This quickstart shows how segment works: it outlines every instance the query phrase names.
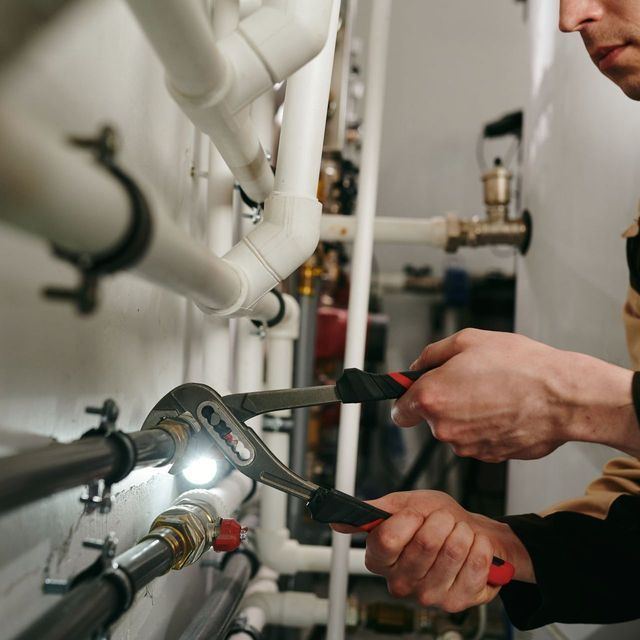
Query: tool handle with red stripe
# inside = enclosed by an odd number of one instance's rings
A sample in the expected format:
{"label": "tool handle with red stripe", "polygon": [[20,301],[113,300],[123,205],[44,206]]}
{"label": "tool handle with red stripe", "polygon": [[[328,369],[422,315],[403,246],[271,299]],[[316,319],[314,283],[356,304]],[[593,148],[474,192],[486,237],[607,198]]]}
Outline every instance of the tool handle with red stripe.
{"label": "tool handle with red stripe", "polygon": [[417,380],[425,373],[428,369],[380,374],[368,373],[355,368],[350,368],[345,370],[336,383],[336,392],[342,403],[355,403],[400,398],[412,385]]}
{"label": "tool handle with red stripe", "polygon": [[[356,527],[365,532],[370,532],[385,520],[391,516],[391,514],[354,497],[334,489],[326,489],[322,487],[316,490],[307,507],[314,520],[324,523],[346,524]],[[504,586],[512,580],[515,572],[514,566],[498,557],[494,557],[489,572],[487,583],[491,586]]]}

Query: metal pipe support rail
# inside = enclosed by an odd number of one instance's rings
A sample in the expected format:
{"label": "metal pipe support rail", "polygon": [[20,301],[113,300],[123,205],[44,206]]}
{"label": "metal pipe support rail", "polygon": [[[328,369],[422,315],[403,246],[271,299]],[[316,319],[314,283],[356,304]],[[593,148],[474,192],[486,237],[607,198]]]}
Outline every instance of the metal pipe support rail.
{"label": "metal pipe support rail", "polygon": [[3,458],[0,467],[0,513],[61,491],[103,479],[107,485],[120,481],[136,468],[166,465],[182,457],[191,437],[191,429],[184,423],[172,420],[164,420],[156,428],[130,433],[115,431],[108,433],[92,432],[71,443],[54,443],[47,446]]}

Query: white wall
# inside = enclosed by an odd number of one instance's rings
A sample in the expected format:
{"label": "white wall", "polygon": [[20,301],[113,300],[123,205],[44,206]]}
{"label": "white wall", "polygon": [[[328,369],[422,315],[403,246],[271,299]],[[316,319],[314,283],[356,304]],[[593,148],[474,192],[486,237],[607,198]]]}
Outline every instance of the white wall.
{"label": "white wall", "polygon": [[[640,106],[627,99],[616,87],[598,73],[586,54],[579,35],[566,36],[557,31],[558,1],[536,0],[530,1],[529,38],[532,54],[526,117],[525,204],[532,212],[535,223],[531,251],[518,265],[517,331],[561,348],[584,352],[628,367],[621,315],[628,277],[624,257],[625,244],[621,236],[636,214],[639,191],[640,154],[634,141],[640,133]],[[603,448],[585,445],[566,445],[547,458],[536,462],[515,462],[510,465],[509,504],[510,512],[529,512],[582,493],[587,483],[597,475],[602,464],[615,452]],[[573,638],[584,637],[590,633],[589,629],[564,629]],[[607,636],[603,629],[598,637],[627,637],[619,630]]]}
{"label": "white wall", "polygon": [[[424,217],[456,212],[462,215],[484,214],[480,169],[476,161],[476,143],[483,125],[505,113],[522,107],[526,96],[527,43],[523,7],[512,0],[445,0],[398,0],[392,10],[378,203],[378,215]],[[438,250],[418,247],[377,246],[375,254],[382,270],[398,271],[407,263],[432,264],[438,273],[451,259]],[[486,248],[478,250],[461,250],[456,260],[471,270],[482,272],[494,268],[513,272],[513,258],[496,257],[495,249]],[[357,32],[363,35],[371,0],[359,0],[359,10],[362,15]],[[487,159],[491,163],[494,153],[504,153],[510,138],[487,147]]]}
{"label": "white wall", "polygon": [[[153,404],[172,387],[183,382],[188,365],[191,378],[200,377],[202,363],[197,346],[190,355],[191,336],[197,336],[203,317],[198,311],[189,321],[187,301],[123,274],[109,279],[102,287],[103,298],[99,311],[90,318],[79,317],[66,305],[45,302],[38,293],[44,284],[75,283],[75,273],[52,257],[48,246],[4,227],[0,231],[0,428],[53,436],[64,441],[75,439],[96,422],[84,413],[84,407],[112,396],[121,406],[120,428],[136,430]],[[91,134],[105,121],[115,124],[125,142],[120,161],[148,178],[165,197],[176,220],[197,235],[204,215],[204,182],[191,179],[189,172],[200,145],[193,128],[168,97],[160,67],[123,2],[83,1],[52,27],[2,82],[0,100],[11,103],[16,111],[28,111],[49,123],[63,137],[69,134]],[[21,509],[0,518],[0,637],[9,638],[54,602],[55,596],[43,596],[40,587],[47,564],[52,577],[66,577],[84,568],[96,554],[80,546],[85,537],[102,537],[110,530],[116,531],[122,551],[136,542],[147,530],[153,518],[170,503],[176,492],[172,478],[163,470],[140,470],[118,485],[116,501],[112,514],[82,516],[78,488]],[[117,628],[113,638],[175,638],[203,598],[206,572],[197,566],[153,581]]]}

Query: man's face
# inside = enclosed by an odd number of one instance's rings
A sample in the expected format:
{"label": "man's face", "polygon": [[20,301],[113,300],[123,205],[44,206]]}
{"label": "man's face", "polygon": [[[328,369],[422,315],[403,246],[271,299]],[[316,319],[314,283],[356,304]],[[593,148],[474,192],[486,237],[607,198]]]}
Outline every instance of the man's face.
{"label": "man's face", "polygon": [[627,96],[635,100],[640,100],[640,0],[560,0],[560,29],[565,32],[580,32],[588,53],[600,71],[619,86]]}

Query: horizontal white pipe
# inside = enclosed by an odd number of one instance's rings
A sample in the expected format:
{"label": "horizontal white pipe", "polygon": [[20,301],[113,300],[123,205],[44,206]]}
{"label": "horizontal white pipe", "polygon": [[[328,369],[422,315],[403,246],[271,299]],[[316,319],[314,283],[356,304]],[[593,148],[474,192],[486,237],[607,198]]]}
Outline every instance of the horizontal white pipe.
{"label": "horizontal white pipe", "polygon": [[192,496],[200,501],[205,502],[210,506],[212,513],[222,518],[228,518],[234,515],[251,492],[253,485],[253,481],[243,474],[236,470],[234,470],[224,478],[212,489],[194,489],[181,494],[180,499],[187,499]]}
{"label": "horizontal white pipe", "polygon": [[90,161],[85,153],[70,148],[61,137],[34,122],[28,122],[5,110],[0,112],[0,215],[2,219],[27,231],[44,237],[52,243],[71,251],[94,253],[115,245],[125,234],[129,226],[130,214],[129,200],[123,188],[113,177]]}
{"label": "horizontal white pipe", "polygon": [[[447,223],[444,215],[430,218],[410,218],[376,217],[374,221],[374,242],[379,243],[417,244],[432,246],[445,249],[447,241]],[[328,214],[323,214],[321,219],[320,238],[323,241],[337,242],[353,242],[356,235],[356,218],[351,216]]]}
{"label": "horizontal white pipe", "polygon": [[326,623],[328,612],[328,600],[319,597],[314,594],[298,592],[281,592],[277,593],[255,592],[244,598],[241,608],[259,608],[263,610],[267,624],[289,627],[306,628],[316,625]]}
{"label": "horizontal white pipe", "polygon": [[[289,537],[289,531],[285,528],[278,530],[266,530],[262,524],[256,533],[256,542],[260,560],[267,566],[280,573],[292,575],[301,572],[309,572],[326,573],[330,571],[332,548],[327,546],[311,545],[303,545]],[[365,549],[350,549],[345,564],[349,574],[358,575],[371,575],[364,563]]]}
{"label": "horizontal white pipe", "polygon": [[[130,224],[131,206],[123,186],[103,168],[92,162],[85,152],[64,144],[57,135],[41,123],[1,111],[0,119],[0,220],[42,237],[47,241],[67,251],[92,255],[110,251],[126,234]],[[229,262],[216,256],[173,222],[162,199],[148,184],[136,177],[136,181],[148,202],[152,223],[151,241],[145,255],[130,270],[149,280],[192,299],[207,311],[236,307],[237,297],[248,289],[245,273]],[[250,312],[253,318],[271,319],[278,313],[279,305],[274,295],[262,297]]]}

